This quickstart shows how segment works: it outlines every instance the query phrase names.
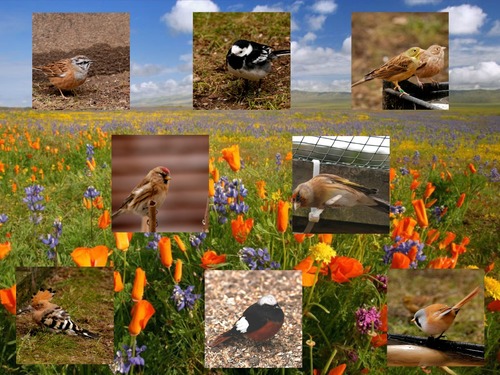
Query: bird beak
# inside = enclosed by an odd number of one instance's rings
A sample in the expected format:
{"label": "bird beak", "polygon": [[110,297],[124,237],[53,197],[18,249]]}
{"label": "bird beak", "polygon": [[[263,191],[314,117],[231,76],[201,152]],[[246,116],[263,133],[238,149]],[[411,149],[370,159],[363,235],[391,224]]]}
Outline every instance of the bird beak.
{"label": "bird beak", "polygon": [[296,210],[301,207],[301,206],[300,202],[293,202],[293,206],[294,210]]}
{"label": "bird beak", "polygon": [[415,322],[415,318],[414,317],[411,321],[411,322]]}

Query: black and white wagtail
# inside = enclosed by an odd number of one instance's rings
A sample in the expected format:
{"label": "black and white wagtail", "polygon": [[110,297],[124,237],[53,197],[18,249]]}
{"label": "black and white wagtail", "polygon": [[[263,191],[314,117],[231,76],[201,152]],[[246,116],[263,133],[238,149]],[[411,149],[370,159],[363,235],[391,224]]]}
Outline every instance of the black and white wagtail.
{"label": "black and white wagtail", "polygon": [[271,61],[281,56],[290,55],[290,50],[277,50],[275,51],[269,46],[246,40],[237,40],[231,47],[226,56],[226,63],[228,71],[237,77],[243,78],[247,80],[259,81],[267,75],[271,70],[272,65]]}

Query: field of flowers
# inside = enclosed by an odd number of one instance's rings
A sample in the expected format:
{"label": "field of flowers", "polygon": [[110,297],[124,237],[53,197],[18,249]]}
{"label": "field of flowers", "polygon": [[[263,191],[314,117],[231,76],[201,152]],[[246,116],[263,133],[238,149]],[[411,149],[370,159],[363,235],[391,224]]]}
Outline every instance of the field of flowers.
{"label": "field of flowers", "polygon": [[[460,374],[496,373],[500,368],[500,318],[500,283],[498,264],[500,215],[499,202],[500,117],[496,114],[434,113],[272,112],[209,112],[177,111],[42,113],[27,111],[0,112],[0,298],[4,308],[0,313],[0,360],[1,374],[161,374],[189,374],[210,373],[204,366],[204,291],[203,272],[207,269],[231,270],[294,269],[303,271],[303,367],[299,369],[249,369],[248,374],[421,374],[421,369],[386,368],[387,316],[386,296],[389,268],[479,268],[485,270],[486,367],[482,368],[462,368]],[[391,232],[387,235],[304,235],[291,232],[291,135],[391,135]],[[112,233],[110,227],[111,134],[210,134],[209,189],[211,207],[208,233]],[[70,266],[91,267],[114,266],[115,283],[115,358],[107,365],[16,365],[16,291],[15,268],[19,266]],[[216,374],[242,373],[230,369],[210,372]],[[280,332],[271,343],[280,345]]]}

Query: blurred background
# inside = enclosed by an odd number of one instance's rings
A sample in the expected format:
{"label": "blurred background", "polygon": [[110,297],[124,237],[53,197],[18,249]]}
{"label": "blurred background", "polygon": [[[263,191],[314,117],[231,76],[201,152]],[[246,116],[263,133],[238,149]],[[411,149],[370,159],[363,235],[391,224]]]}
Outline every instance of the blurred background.
{"label": "blurred background", "polygon": [[[208,135],[194,136],[178,136],[166,135],[156,136],[112,135],[112,204],[113,212],[117,211],[121,205],[136,185],[140,183],[150,170],[158,166],[167,167],[171,173],[171,179],[168,195],[163,205],[158,209],[157,220],[158,224],[157,232],[199,232],[203,230],[203,222],[207,208],[208,194],[208,163],[209,141]],[[141,231],[141,218],[133,214],[124,214],[112,220],[112,231],[122,231],[137,232]]]}

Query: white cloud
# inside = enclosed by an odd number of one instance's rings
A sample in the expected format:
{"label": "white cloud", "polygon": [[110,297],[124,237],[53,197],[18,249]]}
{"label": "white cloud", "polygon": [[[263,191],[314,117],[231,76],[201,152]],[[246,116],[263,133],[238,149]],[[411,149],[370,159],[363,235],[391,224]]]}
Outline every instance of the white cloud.
{"label": "white cloud", "polygon": [[433,4],[437,4],[441,2],[441,0],[405,0],[405,3],[409,6],[422,5]]}
{"label": "white cloud", "polygon": [[473,34],[478,33],[480,28],[483,24],[487,16],[480,7],[474,5],[464,4],[465,5],[452,6],[442,9],[441,12],[449,12],[450,34],[462,35],[465,34]]}
{"label": "white cloud", "polygon": [[499,89],[500,75],[500,65],[494,61],[487,61],[483,62],[479,62],[477,65],[450,69],[450,85],[452,89]]}
{"label": "white cloud", "polygon": [[301,39],[301,42],[306,43],[314,41],[317,37],[315,33],[311,32],[307,32]]}
{"label": "white cloud", "polygon": [[252,12],[284,12],[283,8],[276,6],[258,5],[253,8]]}
{"label": "white cloud", "polygon": [[324,80],[291,80],[291,89],[296,90],[314,92],[350,92],[350,81],[346,80],[333,80],[329,82]]}
{"label": "white cloud", "polygon": [[500,36],[500,20],[495,20],[492,28],[491,29],[488,33],[489,36]]}
{"label": "white cloud", "polygon": [[210,0],[199,1],[195,0],[177,0],[176,4],[173,7],[170,12],[165,14],[161,17],[161,21],[165,22],[167,26],[176,32],[187,33],[192,32],[193,25],[192,24],[192,12],[218,12],[219,8],[215,3]]}
{"label": "white cloud", "polygon": [[149,81],[131,85],[130,88],[131,95],[133,100],[136,101],[143,98],[152,98],[178,96],[190,95],[192,92],[192,75],[188,75],[178,81],[170,79],[160,82]]}
{"label": "white cloud", "polygon": [[293,13],[298,12],[301,7],[304,3],[304,1],[299,0],[292,3],[289,9],[289,11]]}
{"label": "white cloud", "polygon": [[342,52],[346,54],[351,54],[351,36],[349,36],[343,41],[342,48]]}
{"label": "white cloud", "polygon": [[300,79],[304,77],[321,76],[331,76],[333,73],[338,74],[350,74],[350,53],[337,52],[333,49],[328,47],[314,47],[294,41],[291,42],[292,55],[292,74],[296,79]]}
{"label": "white cloud", "polygon": [[327,16],[322,14],[318,15],[311,15],[307,17],[307,22],[309,26],[310,29],[314,31],[320,30],[322,28]]}
{"label": "white cloud", "polygon": [[444,53],[448,53],[449,50],[449,59],[451,68],[475,65],[479,59],[483,61],[499,61],[498,52],[498,46],[494,45],[485,45],[482,41],[475,38],[454,38],[450,40],[450,47]]}
{"label": "white cloud", "polygon": [[327,14],[333,13],[337,8],[337,4],[332,0],[321,0],[317,1],[313,4],[312,8],[316,13]]}
{"label": "white cloud", "polygon": [[[133,62],[131,62],[131,75],[139,77],[143,76],[151,76],[168,72],[169,69],[161,65],[157,64],[140,64]],[[172,71],[171,69],[170,72]]]}

